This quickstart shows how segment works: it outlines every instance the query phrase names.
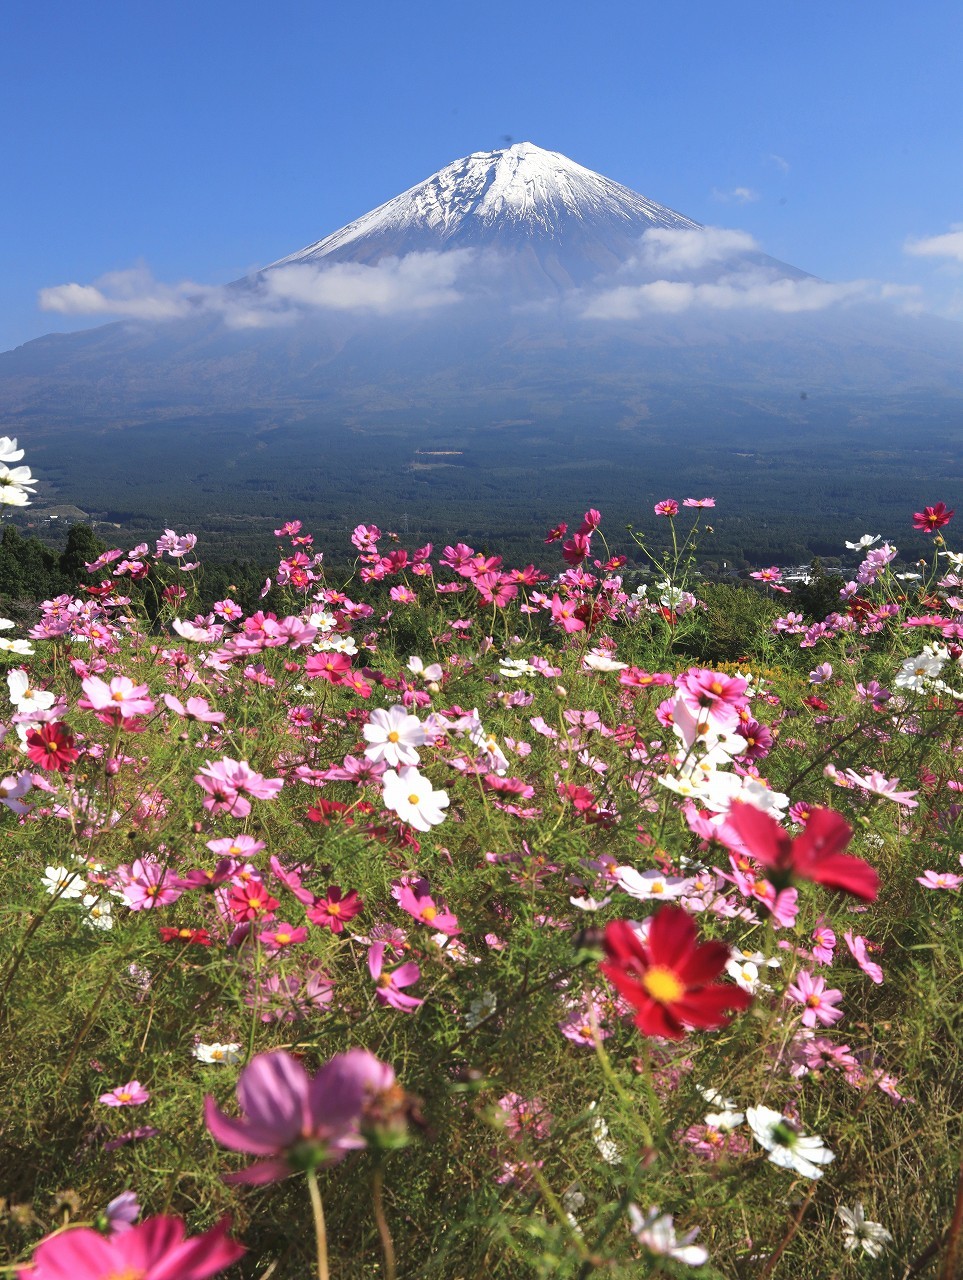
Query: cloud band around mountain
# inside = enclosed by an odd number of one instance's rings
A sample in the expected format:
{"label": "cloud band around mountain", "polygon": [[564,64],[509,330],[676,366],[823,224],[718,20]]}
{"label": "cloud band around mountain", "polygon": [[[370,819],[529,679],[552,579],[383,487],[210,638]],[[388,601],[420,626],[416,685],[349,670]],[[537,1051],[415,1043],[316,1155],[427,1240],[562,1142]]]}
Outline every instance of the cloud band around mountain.
{"label": "cloud band around mountain", "polygon": [[[497,255],[461,249],[414,252],[368,264],[348,262],[293,262],[270,268],[230,286],[207,286],[187,281],[172,285],[156,281],[144,265],[108,274],[89,285],[70,283],[40,290],[41,309],[66,314],[164,321],[195,315],[216,315],[233,329],[274,327],[295,322],[299,316],[318,312],[366,314],[387,317],[439,312],[490,288]],[[863,280],[829,283],[808,276],[781,276],[774,261],[765,258],[754,238],[744,231],[713,227],[690,229],[655,227],[639,240],[637,252],[612,276],[592,287],[571,291],[563,301],[567,310],[588,321],[632,321],[653,313],[756,310],[787,314],[816,311],[853,302],[895,300],[909,307],[913,300],[891,286]],[[948,242],[941,251],[952,251],[963,229],[932,240]]]}

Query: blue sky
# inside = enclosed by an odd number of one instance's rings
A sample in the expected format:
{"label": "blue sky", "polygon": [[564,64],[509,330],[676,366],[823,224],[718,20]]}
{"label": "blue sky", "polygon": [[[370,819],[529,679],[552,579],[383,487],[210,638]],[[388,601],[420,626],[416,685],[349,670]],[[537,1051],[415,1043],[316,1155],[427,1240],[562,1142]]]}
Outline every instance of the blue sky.
{"label": "blue sky", "polygon": [[[82,327],[81,318],[41,312],[38,290],[144,264],[159,281],[220,284],[318,239],[460,156],[525,139],[553,149],[703,223],[749,230],[768,253],[830,280],[864,279],[918,285],[927,308],[963,316],[963,189],[963,5],[929,0],[916,11],[894,0],[644,3],[500,2],[467,5],[370,1],[357,9],[318,1],[106,0],[83,6],[72,0],[7,0],[0,23],[0,114],[5,195],[0,204],[0,351],[47,332]],[[926,256],[905,252],[910,240],[932,249]]]}

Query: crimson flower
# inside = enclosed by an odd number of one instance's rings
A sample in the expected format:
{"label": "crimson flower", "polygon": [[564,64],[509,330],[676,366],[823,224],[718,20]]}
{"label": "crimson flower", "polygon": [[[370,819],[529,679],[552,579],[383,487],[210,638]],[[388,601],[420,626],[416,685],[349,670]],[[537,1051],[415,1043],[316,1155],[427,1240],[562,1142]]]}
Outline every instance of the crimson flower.
{"label": "crimson flower", "polygon": [[75,739],[65,724],[61,722],[45,723],[27,733],[27,757],[34,763],[46,769],[65,773],[72,763],[79,758],[80,752],[74,745]]}
{"label": "crimson flower", "polygon": [[329,928],[336,934],[343,932],[345,923],[349,921],[363,909],[364,904],[356,891],[351,889],[347,894],[337,885],[329,886],[326,897],[316,897],[306,913],[308,919],[316,925]]}
{"label": "crimson flower", "polygon": [[697,943],[695,924],[683,908],[667,905],[653,914],[645,943],[629,921],[617,920],[607,924],[603,941],[607,958],[599,967],[619,993],[636,1009],[635,1024],[645,1034],[681,1041],[687,1028],[716,1029],[728,1024],[727,1010],[742,1011],[752,1002],[749,993],[733,985],[715,983],[730,957],[730,949],[720,941]]}
{"label": "crimson flower", "polygon": [[933,506],[925,506],[923,511],[914,513],[913,518],[913,527],[926,533],[932,533],[947,524],[954,514],[954,510],[947,510],[944,502],[939,502]]}
{"label": "crimson flower", "polygon": [[166,943],[175,942],[188,945],[212,946],[212,941],[209,932],[204,929],[196,929],[184,927],[180,928],[169,926],[161,926],[159,932],[161,940]]}
{"label": "crimson flower", "polygon": [[17,1270],[18,1280],[106,1280],[131,1277],[137,1280],[203,1280],[230,1266],[242,1256],[246,1249],[225,1237],[231,1221],[227,1217],[211,1230],[199,1236],[185,1239],[184,1223],[175,1217],[155,1217],[107,1238],[90,1228],[72,1228],[42,1241],[36,1248],[32,1265]]}
{"label": "crimson flower", "polygon": [[867,901],[874,901],[878,895],[879,879],[876,870],[862,859],[843,853],[853,835],[852,829],[841,815],[830,809],[813,808],[802,833],[794,839],[769,815],[748,804],[737,803],[732,806],[722,834],[725,841],[735,852],[745,852],[770,871],[770,878],[778,889],[796,879],[803,879],[852,894]]}

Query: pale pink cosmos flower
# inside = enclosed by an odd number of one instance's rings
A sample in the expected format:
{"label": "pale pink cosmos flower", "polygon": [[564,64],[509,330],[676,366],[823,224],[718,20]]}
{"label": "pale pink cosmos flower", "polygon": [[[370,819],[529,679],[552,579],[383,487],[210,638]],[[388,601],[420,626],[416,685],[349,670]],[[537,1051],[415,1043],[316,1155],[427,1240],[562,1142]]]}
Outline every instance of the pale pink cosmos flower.
{"label": "pale pink cosmos flower", "polygon": [[925,889],[957,891],[963,884],[963,876],[948,872],[939,873],[932,870],[926,870],[922,876],[915,878]]}
{"label": "pale pink cosmos flower", "polygon": [[281,1180],[298,1171],[339,1162],[348,1152],[368,1145],[362,1131],[365,1110],[396,1085],[394,1070],[365,1050],[356,1048],[332,1058],[311,1078],[299,1061],[283,1050],[257,1055],[241,1073],[236,1090],[242,1116],[234,1119],[221,1111],[210,1095],[205,1100],[205,1122],[215,1141],[231,1149],[263,1158],[240,1172],[224,1177],[226,1182],[259,1185]]}
{"label": "pale pink cosmos flower", "polygon": [[880,966],[869,959],[869,950],[872,944],[865,937],[846,932],[844,938],[850,951],[860,968],[877,984],[882,984],[884,980],[883,972]]}
{"label": "pale pink cosmos flower", "polygon": [[368,966],[371,976],[377,985],[376,998],[383,1005],[389,1005],[402,1011],[411,1012],[423,1004],[423,1000],[404,994],[402,989],[416,983],[420,978],[420,969],[416,962],[409,961],[390,972],[384,970],[383,963],[386,946],[385,942],[376,942],[371,946],[368,956]]}
{"label": "pale pink cosmos flower", "polygon": [[150,714],[154,709],[155,704],[150,697],[147,685],[136,685],[127,677],[120,676],[112,678],[109,685],[96,676],[89,676],[82,681],[82,687],[85,697],[77,705],[100,712],[107,712],[118,717],[127,717]]}
{"label": "pale pink cosmos flower", "polygon": [[699,499],[687,498],[682,503],[683,507],[694,508],[714,508],[716,504],[714,498],[707,498]]}
{"label": "pale pink cosmos flower", "polygon": [[150,1099],[150,1093],[141,1084],[138,1080],[132,1080],[126,1084],[118,1087],[99,1096],[98,1101],[108,1106],[117,1108],[144,1104]]}
{"label": "pale pink cosmos flower", "polygon": [[898,791],[899,778],[889,779],[877,771],[871,770],[864,777],[848,767],[845,771],[845,776],[850,782],[864,790],[888,799],[907,808],[912,809],[918,808],[918,802],[914,798],[919,791]]}
{"label": "pale pink cosmos flower", "polygon": [[171,694],[163,694],[166,707],[180,717],[205,723],[222,723],[225,718],[225,713],[211,710],[207,700],[201,697],[189,697],[185,704]]}
{"label": "pale pink cosmos flower", "polygon": [[842,998],[842,992],[837,989],[827,989],[824,977],[813,975],[806,971],[801,971],[787,991],[787,997],[803,1005],[802,1025],[813,1028],[818,1024],[829,1026],[841,1020],[844,1016],[842,1010],[835,1007]]}
{"label": "pale pink cosmos flower", "polygon": [[283,779],[268,779],[250,768],[246,762],[225,757],[213,764],[206,760],[205,765],[194,779],[208,794],[208,798],[203,802],[204,808],[213,814],[230,813],[236,817],[245,817],[252,811],[248,797],[259,799],[275,799],[283,786]]}

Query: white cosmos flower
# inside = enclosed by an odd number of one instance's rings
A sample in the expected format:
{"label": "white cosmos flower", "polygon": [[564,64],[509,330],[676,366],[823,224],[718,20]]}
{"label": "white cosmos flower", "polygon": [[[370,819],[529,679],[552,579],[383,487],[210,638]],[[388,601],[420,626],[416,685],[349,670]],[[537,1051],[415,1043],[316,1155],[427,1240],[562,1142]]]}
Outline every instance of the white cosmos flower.
{"label": "white cosmos flower", "polygon": [[631,1230],[637,1241],[651,1253],[658,1256],[666,1256],[690,1266],[702,1266],[708,1259],[708,1253],[704,1248],[691,1244],[700,1231],[697,1227],[678,1240],[671,1214],[662,1214],[658,1207],[651,1207],[645,1216],[635,1204],[629,1204],[628,1209]]}
{"label": "white cosmos flower", "polygon": [[383,788],[382,803],[415,829],[424,832],[445,820],[444,810],[449,806],[449,797],[445,791],[435,791],[430,782],[413,767],[406,766],[397,771],[388,768],[382,778]]}
{"label": "white cosmos flower", "polygon": [[113,918],[111,912],[111,903],[108,898],[100,899],[94,894],[83,894],[82,904],[86,909],[86,913],[82,920],[85,926],[92,929],[109,930],[113,929]]}
{"label": "white cosmos flower", "polygon": [[0,462],[5,463],[13,462],[21,460],[24,455],[24,450],[18,448],[18,443],[17,439],[4,436],[0,438]]}
{"label": "white cosmos flower", "polygon": [[59,894],[60,898],[69,899],[79,898],[83,896],[86,890],[86,884],[83,878],[75,871],[62,866],[58,867],[48,866],[41,883],[50,895]]}
{"label": "white cosmos flower", "polygon": [[862,550],[873,545],[881,540],[881,535],[874,535],[864,534],[857,542],[853,543],[846,541],[845,546],[851,550]]}
{"label": "white cosmos flower", "polygon": [[376,708],[370,714],[368,723],[363,726],[362,733],[369,745],[365,749],[364,753],[367,758],[377,763],[382,761],[391,766],[413,766],[419,764],[419,756],[416,748],[425,744],[426,738],[424,729],[417,717],[407,713],[403,706],[395,705],[388,709]]}
{"label": "white cosmos flower", "polygon": [[[591,1132],[593,1141],[600,1155],[605,1162],[613,1165],[621,1163],[623,1158],[621,1149],[617,1143],[609,1137],[609,1128],[603,1117],[595,1115],[592,1120]],[[599,1104],[594,1100],[589,1106],[589,1110],[594,1112]]]}
{"label": "white cosmos flower", "polygon": [[616,872],[616,878],[623,891],[633,897],[643,901],[676,898],[688,892],[692,881],[684,877],[668,876],[656,870],[650,870],[642,874],[630,866],[619,866]]}
{"label": "white cosmos flower", "polygon": [[474,1029],[486,1018],[490,1016],[495,1012],[497,1005],[496,997],[493,992],[487,991],[471,1002],[468,1012],[465,1016],[465,1024],[468,1029]]}
{"label": "white cosmos flower", "polygon": [[844,1236],[844,1246],[849,1253],[861,1246],[863,1251],[872,1258],[878,1258],[886,1245],[892,1242],[893,1236],[880,1224],[866,1219],[862,1203],[858,1201],[852,1210],[840,1204],[837,1210],[837,1215],[842,1225]]}
{"label": "white cosmos flower", "polygon": [[[0,638],[0,651],[11,652],[20,655],[27,656],[34,653],[33,647],[27,640],[21,639],[12,639]],[[2,503],[2,491],[0,491],[0,503]]]}
{"label": "white cosmos flower", "polygon": [[536,669],[525,659],[502,659],[499,664],[499,670],[503,677],[508,678],[516,678],[526,675],[531,675],[536,673]]}
{"label": "white cosmos flower", "polygon": [[56,695],[49,691],[32,688],[26,671],[22,668],[15,668],[7,672],[7,682],[11,701],[19,712],[49,709],[56,700]]}
{"label": "white cosmos flower", "polygon": [[583,656],[583,666],[600,672],[613,672],[627,669],[629,664],[615,660],[610,655],[590,652]]}
{"label": "white cosmos flower", "polygon": [[226,1044],[215,1043],[209,1044],[198,1043],[192,1050],[192,1055],[200,1062],[204,1064],[216,1064],[233,1065],[241,1060],[241,1045],[232,1043]]}
{"label": "white cosmos flower", "polygon": [[779,1112],[764,1106],[746,1108],[746,1117],[755,1138],[769,1152],[768,1159],[779,1167],[796,1172],[805,1177],[816,1179],[822,1176],[824,1170],[818,1166],[829,1164],[835,1157],[818,1135],[804,1135],[793,1122]]}
{"label": "white cosmos flower", "polygon": [[921,654],[904,660],[893,682],[895,687],[918,693],[922,693],[926,691],[930,681],[939,675],[948,657],[947,651],[940,646],[926,646]]}

